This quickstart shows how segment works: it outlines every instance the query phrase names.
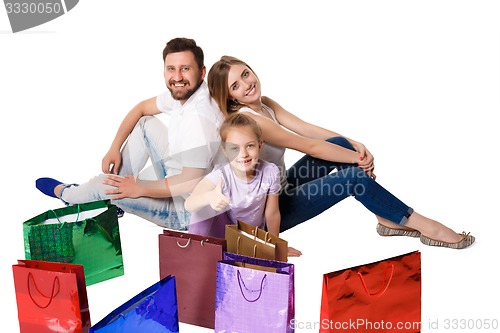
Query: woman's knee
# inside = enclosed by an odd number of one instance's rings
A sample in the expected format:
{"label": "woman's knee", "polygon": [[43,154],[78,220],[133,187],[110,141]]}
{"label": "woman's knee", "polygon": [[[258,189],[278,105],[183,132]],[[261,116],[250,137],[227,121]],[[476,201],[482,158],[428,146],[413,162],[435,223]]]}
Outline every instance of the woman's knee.
{"label": "woman's knee", "polygon": [[349,149],[354,150],[353,146],[352,146],[346,138],[341,136],[335,136],[337,137],[332,137],[327,139],[326,141],[333,144]]}
{"label": "woman's knee", "polygon": [[336,176],[343,178],[346,183],[346,184],[351,185],[365,184],[368,180],[368,182],[372,180],[367,173],[360,168],[356,166],[352,166],[339,170],[338,175],[334,174],[331,175]]}

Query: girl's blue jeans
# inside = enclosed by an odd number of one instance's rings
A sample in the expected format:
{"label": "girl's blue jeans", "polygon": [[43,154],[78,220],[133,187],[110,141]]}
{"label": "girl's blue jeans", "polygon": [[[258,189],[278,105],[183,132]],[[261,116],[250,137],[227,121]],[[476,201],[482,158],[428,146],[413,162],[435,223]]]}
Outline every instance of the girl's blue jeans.
{"label": "girl's blue jeans", "polygon": [[[349,196],[353,196],[369,210],[376,215],[401,225],[405,224],[413,209],[405,204],[370,177],[355,164],[351,164],[331,162],[305,155],[291,167],[287,171],[287,178],[288,186],[282,190],[279,201],[281,216],[281,232],[289,229],[316,216]],[[328,139],[328,142],[353,150],[352,145],[343,137],[338,136]]]}

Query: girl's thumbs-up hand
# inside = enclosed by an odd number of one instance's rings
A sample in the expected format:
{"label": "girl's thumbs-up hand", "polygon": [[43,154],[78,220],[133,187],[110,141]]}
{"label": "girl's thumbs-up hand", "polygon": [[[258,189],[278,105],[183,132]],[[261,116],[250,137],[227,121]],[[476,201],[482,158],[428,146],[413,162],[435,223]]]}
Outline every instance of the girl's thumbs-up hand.
{"label": "girl's thumbs-up hand", "polygon": [[230,201],[230,199],[222,193],[222,178],[219,178],[219,181],[215,187],[211,192],[210,201],[210,206],[216,211],[220,211],[227,207]]}

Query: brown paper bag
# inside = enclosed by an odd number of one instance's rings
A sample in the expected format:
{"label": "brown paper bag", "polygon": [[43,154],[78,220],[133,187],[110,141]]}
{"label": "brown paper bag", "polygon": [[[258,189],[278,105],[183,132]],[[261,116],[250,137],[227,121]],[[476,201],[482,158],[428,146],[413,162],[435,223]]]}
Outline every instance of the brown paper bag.
{"label": "brown paper bag", "polygon": [[239,220],[237,224],[226,225],[225,238],[227,242],[227,251],[230,252],[258,258],[287,262],[288,254],[288,242],[263,230]]}
{"label": "brown paper bag", "polygon": [[159,253],[160,279],[171,275],[176,277],[178,312],[179,321],[190,324],[214,329],[215,313],[215,294],[217,262],[222,259],[223,253],[226,249],[226,241],[222,239],[168,230],[164,230],[163,234],[159,234]]}

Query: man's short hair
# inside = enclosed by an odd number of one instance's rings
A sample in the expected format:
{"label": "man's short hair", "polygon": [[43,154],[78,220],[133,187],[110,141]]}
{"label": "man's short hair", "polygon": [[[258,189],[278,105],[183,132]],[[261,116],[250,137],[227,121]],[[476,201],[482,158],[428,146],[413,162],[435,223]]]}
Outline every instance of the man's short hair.
{"label": "man's short hair", "polygon": [[165,61],[166,57],[169,53],[174,53],[188,51],[192,52],[199,67],[201,70],[204,66],[204,55],[203,51],[196,43],[194,39],[182,38],[174,38],[167,43],[163,51],[163,61]]}

